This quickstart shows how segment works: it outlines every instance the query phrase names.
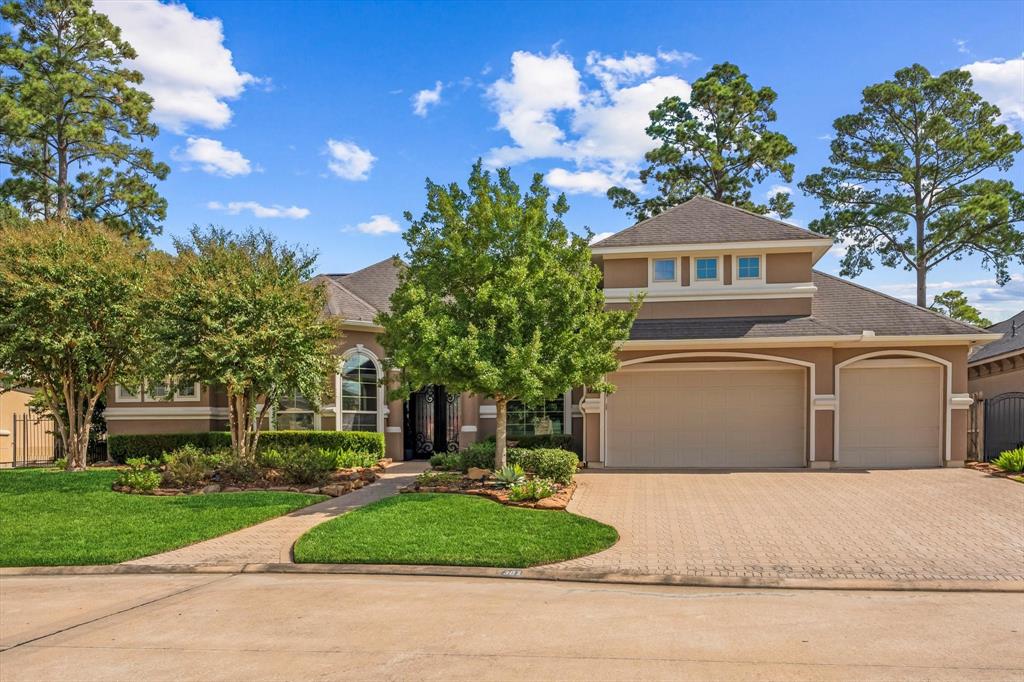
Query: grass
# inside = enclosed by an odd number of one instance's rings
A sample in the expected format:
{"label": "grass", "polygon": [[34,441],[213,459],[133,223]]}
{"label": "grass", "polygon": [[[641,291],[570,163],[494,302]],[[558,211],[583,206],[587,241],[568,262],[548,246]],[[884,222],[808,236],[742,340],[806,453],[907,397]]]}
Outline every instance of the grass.
{"label": "grass", "polygon": [[456,494],[402,494],[364,507],[315,527],[300,539],[293,550],[298,563],[360,563],[524,567],[566,560],[607,549],[619,539],[613,527],[568,512],[509,507],[483,498]]}
{"label": "grass", "polygon": [[110,487],[118,472],[111,470],[91,470],[75,474],[51,469],[21,469],[0,472],[0,566],[76,565],[117,563],[177,548],[255,524],[319,501],[323,496],[283,492],[248,492],[172,497],[160,497],[114,493]]}

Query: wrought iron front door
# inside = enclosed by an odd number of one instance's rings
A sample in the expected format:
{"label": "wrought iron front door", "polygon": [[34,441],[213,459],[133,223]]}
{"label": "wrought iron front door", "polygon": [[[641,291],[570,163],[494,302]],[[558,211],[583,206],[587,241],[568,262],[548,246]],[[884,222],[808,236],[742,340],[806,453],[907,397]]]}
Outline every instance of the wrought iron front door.
{"label": "wrought iron front door", "polygon": [[458,439],[460,428],[459,394],[448,394],[443,386],[428,386],[411,395],[405,404],[405,448],[407,457],[426,458],[437,452],[454,452],[458,450]]}

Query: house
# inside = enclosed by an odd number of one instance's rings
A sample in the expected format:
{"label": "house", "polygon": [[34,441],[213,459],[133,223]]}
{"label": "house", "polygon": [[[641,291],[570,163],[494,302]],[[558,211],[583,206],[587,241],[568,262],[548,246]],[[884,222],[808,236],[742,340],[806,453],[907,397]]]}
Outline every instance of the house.
{"label": "house", "polygon": [[[587,466],[645,468],[932,467],[962,465],[967,450],[967,358],[971,348],[997,338],[993,334],[812,269],[833,243],[828,237],[705,198],[695,198],[594,244],[593,257],[603,273],[607,308],[628,307],[631,294],[646,293],[639,316],[620,352],[621,366],[609,379],[618,390],[603,396],[581,387],[536,406],[510,405],[510,438],[541,432],[568,433]],[[448,394],[441,386],[425,387],[405,401],[388,401],[378,381],[383,377],[375,314],[385,309],[397,283],[397,268],[391,258],[351,274],[318,276],[328,289],[327,313],[341,318],[344,331],[333,401],[316,410],[299,395],[283,402],[273,411],[272,428],[355,429],[385,432],[389,457],[408,458],[465,446],[495,432],[494,401],[477,396]],[[110,433],[223,429],[227,425],[223,394],[198,385],[183,388],[171,403],[158,398],[170,388],[156,387],[158,400],[113,390],[106,414]]]}
{"label": "house", "polygon": [[36,390],[32,388],[15,388],[6,390],[0,385],[0,468],[46,463],[50,462],[54,459],[59,441],[55,435],[53,423],[49,418],[41,416],[32,412],[31,405]]}
{"label": "house", "polygon": [[1001,335],[998,340],[973,350],[968,360],[968,390],[975,403],[972,407],[970,437],[971,454],[980,459],[992,459],[1004,451],[1024,444],[1024,310],[1009,319],[988,327],[987,331]]}

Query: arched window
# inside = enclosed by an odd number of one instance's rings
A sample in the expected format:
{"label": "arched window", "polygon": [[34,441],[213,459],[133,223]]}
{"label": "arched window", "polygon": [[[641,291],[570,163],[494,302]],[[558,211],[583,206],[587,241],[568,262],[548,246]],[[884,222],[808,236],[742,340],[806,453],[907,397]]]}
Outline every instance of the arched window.
{"label": "arched window", "polygon": [[378,431],[379,396],[378,369],[376,362],[369,354],[361,350],[348,355],[343,362],[341,376],[341,431]]}

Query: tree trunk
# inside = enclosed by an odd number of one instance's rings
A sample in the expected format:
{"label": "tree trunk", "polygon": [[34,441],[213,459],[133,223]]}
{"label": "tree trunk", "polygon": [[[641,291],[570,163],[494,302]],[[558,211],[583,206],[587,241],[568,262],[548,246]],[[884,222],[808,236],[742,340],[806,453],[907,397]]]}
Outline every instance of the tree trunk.
{"label": "tree trunk", "polygon": [[916,250],[915,267],[916,271],[917,305],[920,307],[927,307],[928,303],[927,298],[926,277],[927,279],[927,265],[924,252],[925,230],[925,220],[920,214],[916,219]]}
{"label": "tree trunk", "polygon": [[64,440],[65,450],[65,456],[67,460],[66,471],[83,471],[86,466],[86,455],[91,424],[82,420],[86,411],[81,409],[81,399],[77,392],[72,389],[65,388],[66,432],[67,436]]}
{"label": "tree trunk", "polygon": [[68,188],[68,173],[67,150],[62,142],[58,142],[58,166],[57,189],[58,198],[57,213],[58,219],[65,220],[68,216],[69,211]]}
{"label": "tree trunk", "polygon": [[496,437],[495,460],[495,469],[497,470],[506,466],[507,432],[507,399],[501,398],[496,400]]}

